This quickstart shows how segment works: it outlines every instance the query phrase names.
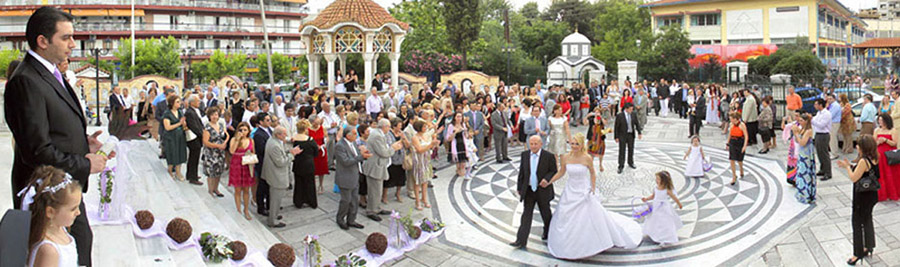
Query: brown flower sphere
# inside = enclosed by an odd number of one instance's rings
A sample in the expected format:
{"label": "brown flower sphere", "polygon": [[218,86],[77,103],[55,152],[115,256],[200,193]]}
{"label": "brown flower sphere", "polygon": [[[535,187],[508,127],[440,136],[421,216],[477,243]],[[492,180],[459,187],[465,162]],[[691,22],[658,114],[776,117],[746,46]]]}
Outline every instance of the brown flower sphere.
{"label": "brown flower sphere", "polygon": [[408,233],[411,238],[413,239],[417,239],[421,236],[422,232],[422,229],[418,226],[414,226],[414,227],[411,232]]}
{"label": "brown flower sphere", "polygon": [[167,235],[178,243],[182,243],[186,241],[191,237],[192,233],[192,228],[189,222],[181,218],[176,218],[171,220],[167,226],[166,231]]}
{"label": "brown flower sphere", "polygon": [[240,241],[233,241],[228,244],[229,248],[233,251],[233,253],[231,258],[236,261],[239,261],[244,259],[247,253],[247,249],[246,244]]}
{"label": "brown flower sphere", "polygon": [[293,248],[289,245],[284,243],[277,243],[272,246],[268,251],[268,260],[276,267],[288,267],[292,266],[295,260],[295,256]]}
{"label": "brown flower sphere", "polygon": [[155,220],[153,214],[147,210],[141,210],[136,213],[135,216],[136,221],[140,229],[145,230],[151,228]]}
{"label": "brown flower sphere", "polygon": [[366,240],[365,244],[368,251],[373,254],[382,255],[386,251],[388,244],[387,237],[381,233],[376,232],[369,235]]}

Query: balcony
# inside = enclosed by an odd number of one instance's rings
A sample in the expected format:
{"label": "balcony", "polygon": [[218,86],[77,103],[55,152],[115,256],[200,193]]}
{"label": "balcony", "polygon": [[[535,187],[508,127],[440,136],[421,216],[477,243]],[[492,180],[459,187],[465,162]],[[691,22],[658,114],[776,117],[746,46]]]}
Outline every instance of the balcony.
{"label": "balcony", "polygon": [[[233,48],[229,49],[225,48],[221,48],[217,49],[212,47],[200,48],[196,50],[192,56],[195,59],[204,59],[213,54],[217,50],[224,52],[227,54],[242,53],[252,56],[266,53],[265,48]],[[304,49],[298,48],[274,48],[273,46],[272,53],[280,53],[286,55],[300,55],[305,53]],[[73,49],[70,58],[86,58],[91,56],[90,49]],[[117,51],[117,47],[110,50],[106,57],[113,57]],[[186,60],[188,56],[182,53],[181,57]]]}
{"label": "balcony", "polygon": [[[251,10],[258,11],[260,7],[257,1],[243,0],[144,0],[133,0],[136,6],[144,5],[157,6],[192,7],[217,8],[236,9]],[[35,5],[132,5],[132,0],[5,0],[0,6]],[[303,6],[288,6],[277,2],[267,1],[266,6],[266,11],[293,13],[305,13],[309,10]]]}
{"label": "balcony", "polygon": [[[263,33],[263,27],[254,25],[247,26],[235,25],[223,25],[192,23],[180,23],[176,24],[166,23],[135,23],[135,31],[157,31],[210,32],[229,32],[252,33]],[[86,23],[76,23],[74,26],[76,32],[93,31],[131,31],[130,23],[126,22],[88,22]],[[267,29],[270,34],[274,33],[299,34],[299,28],[280,26],[268,26]],[[1,30],[4,25],[0,25]]]}

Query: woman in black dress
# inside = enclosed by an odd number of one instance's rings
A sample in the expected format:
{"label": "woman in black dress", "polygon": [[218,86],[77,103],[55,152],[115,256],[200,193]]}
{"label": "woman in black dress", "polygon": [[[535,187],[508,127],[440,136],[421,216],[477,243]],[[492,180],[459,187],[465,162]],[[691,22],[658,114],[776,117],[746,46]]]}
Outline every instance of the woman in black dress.
{"label": "woman in black dress", "polygon": [[450,143],[450,150],[448,154],[448,160],[451,162],[456,163],[457,167],[457,176],[465,176],[466,165],[467,159],[464,138],[467,131],[462,113],[455,113],[450,124],[447,129],[447,135],[445,136],[445,140]]}
{"label": "woman in black dress", "polygon": [[391,164],[388,168],[389,179],[384,182],[384,187],[382,197],[382,202],[387,204],[387,194],[388,188],[396,187],[396,191],[395,196],[398,202],[402,202],[400,195],[401,188],[406,185],[407,180],[406,173],[402,166],[406,152],[410,145],[403,132],[403,121],[399,118],[393,118],[391,121],[391,131],[386,135],[388,143],[392,144],[398,141],[403,141],[403,148],[396,151],[391,157]]}
{"label": "woman in black dress", "polygon": [[231,99],[231,114],[232,120],[231,124],[232,128],[237,128],[237,126],[242,120],[244,113],[244,102],[241,98],[241,93],[238,91],[233,91]]}
{"label": "woman in black dress", "polygon": [[357,92],[356,88],[358,81],[358,77],[354,70],[351,68],[348,72],[347,76],[345,78],[345,88],[347,92]]}
{"label": "woman in black dress", "polygon": [[292,138],[293,146],[298,147],[303,151],[299,154],[295,155],[293,162],[293,169],[295,181],[293,200],[295,207],[302,208],[303,204],[307,204],[313,209],[317,208],[317,196],[315,178],[315,168],[314,159],[319,152],[317,144],[313,138],[308,135],[308,130],[311,125],[308,120],[303,119],[297,122],[297,132]]}

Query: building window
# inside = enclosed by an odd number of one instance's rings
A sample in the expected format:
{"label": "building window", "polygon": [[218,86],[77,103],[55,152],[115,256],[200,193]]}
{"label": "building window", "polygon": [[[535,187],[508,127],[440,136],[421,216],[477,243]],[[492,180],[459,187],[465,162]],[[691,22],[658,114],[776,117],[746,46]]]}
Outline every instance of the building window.
{"label": "building window", "polygon": [[762,44],[763,40],[761,39],[740,39],[736,40],[729,40],[729,44]]}
{"label": "building window", "polygon": [[316,34],[312,44],[313,48],[313,53],[320,54],[325,53],[326,51],[326,36],[323,34]]}
{"label": "building window", "polygon": [[657,19],[658,23],[657,27],[660,28],[676,24],[680,26],[682,23],[683,18],[680,16],[670,16],[668,17],[660,17]]}
{"label": "building window", "polygon": [[389,29],[385,28],[377,33],[373,42],[374,48],[374,53],[385,53],[392,52],[392,33]]}
{"label": "building window", "polygon": [[361,53],[363,50],[363,45],[364,37],[359,29],[352,27],[343,27],[336,32],[335,37],[335,52],[340,53]]}
{"label": "building window", "polygon": [[691,26],[712,26],[719,25],[719,14],[701,14],[697,15],[691,15]]}

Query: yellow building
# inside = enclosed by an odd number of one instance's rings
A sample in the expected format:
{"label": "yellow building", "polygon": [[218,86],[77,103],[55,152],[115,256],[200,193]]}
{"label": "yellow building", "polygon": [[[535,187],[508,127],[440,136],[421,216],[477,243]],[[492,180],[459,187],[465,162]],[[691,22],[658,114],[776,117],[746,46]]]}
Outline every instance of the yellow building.
{"label": "yellow building", "polygon": [[779,44],[793,42],[798,37],[808,37],[810,43],[816,46],[819,57],[830,67],[842,67],[850,65],[856,61],[852,54],[852,45],[865,41],[866,24],[845,6],[836,0],[661,0],[641,5],[650,10],[652,17],[651,23],[655,30],[668,25],[680,25],[687,32],[692,43],[692,51],[695,55],[714,54],[727,61],[731,59],[745,60],[749,57],[774,52]]}

